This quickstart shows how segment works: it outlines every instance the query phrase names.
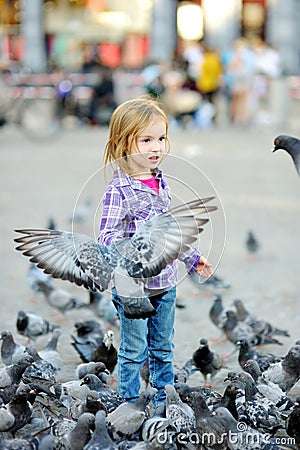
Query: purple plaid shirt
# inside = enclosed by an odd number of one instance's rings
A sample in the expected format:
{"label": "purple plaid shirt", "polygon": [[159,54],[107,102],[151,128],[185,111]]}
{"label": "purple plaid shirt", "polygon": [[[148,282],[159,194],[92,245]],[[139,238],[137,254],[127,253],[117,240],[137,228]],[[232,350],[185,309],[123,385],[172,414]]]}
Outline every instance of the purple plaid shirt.
{"label": "purple plaid shirt", "polygon": [[[117,240],[127,237],[131,237],[139,227],[152,217],[169,210],[171,200],[170,189],[163,176],[161,170],[156,169],[156,178],[159,184],[159,194],[140,181],[123,172],[119,167],[114,172],[113,177],[107,188],[103,198],[103,208],[98,242],[103,245],[110,245]],[[163,290],[169,289],[177,284],[178,278],[177,264],[175,260],[173,263],[166,266],[159,275],[151,278],[145,287],[150,290],[154,289]],[[185,263],[187,272],[192,272],[196,269],[201,253],[191,245],[189,250],[179,255],[179,260]]]}

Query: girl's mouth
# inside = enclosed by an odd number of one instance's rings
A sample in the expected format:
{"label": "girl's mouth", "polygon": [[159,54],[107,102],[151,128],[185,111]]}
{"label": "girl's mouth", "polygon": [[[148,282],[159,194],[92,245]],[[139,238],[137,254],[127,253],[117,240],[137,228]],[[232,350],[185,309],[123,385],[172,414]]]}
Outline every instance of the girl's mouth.
{"label": "girl's mouth", "polygon": [[149,159],[154,162],[158,161],[159,160],[159,156],[157,155],[153,156],[152,155]]}

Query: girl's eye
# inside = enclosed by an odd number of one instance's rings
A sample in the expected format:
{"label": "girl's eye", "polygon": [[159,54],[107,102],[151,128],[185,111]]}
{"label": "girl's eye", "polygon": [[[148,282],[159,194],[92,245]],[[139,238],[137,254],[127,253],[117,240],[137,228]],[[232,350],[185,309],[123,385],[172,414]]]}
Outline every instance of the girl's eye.
{"label": "girl's eye", "polygon": [[160,141],[164,141],[166,139],[163,135],[160,139]]}

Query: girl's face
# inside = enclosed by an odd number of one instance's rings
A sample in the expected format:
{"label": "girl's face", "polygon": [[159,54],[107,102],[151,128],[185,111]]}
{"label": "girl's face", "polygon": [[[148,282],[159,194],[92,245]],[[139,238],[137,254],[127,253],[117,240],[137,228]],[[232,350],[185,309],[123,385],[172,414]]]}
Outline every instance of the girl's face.
{"label": "girl's face", "polygon": [[167,150],[166,145],[166,126],[164,121],[159,118],[155,118],[137,137],[137,149],[130,149],[128,157],[128,161],[131,172],[135,178],[144,179],[150,178],[152,174],[152,170],[158,166],[166,154]]}

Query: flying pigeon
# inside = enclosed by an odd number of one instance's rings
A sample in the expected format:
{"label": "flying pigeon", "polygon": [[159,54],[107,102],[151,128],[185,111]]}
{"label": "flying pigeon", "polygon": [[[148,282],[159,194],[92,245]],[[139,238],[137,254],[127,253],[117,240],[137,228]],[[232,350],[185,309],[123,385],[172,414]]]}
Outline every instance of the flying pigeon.
{"label": "flying pigeon", "polygon": [[86,235],[64,231],[43,229],[20,229],[16,231],[24,236],[14,239],[19,245],[15,248],[20,251],[40,268],[54,277],[69,281],[93,291],[105,291],[113,279],[119,296],[123,304],[125,317],[135,319],[152,317],[156,312],[144,290],[144,284],[148,278],[158,275],[165,266],[178,258],[179,254],[184,252],[188,249],[188,245],[196,241],[199,233],[203,231],[202,226],[208,222],[209,218],[198,218],[198,214],[209,213],[216,210],[216,206],[205,206],[214,196],[202,199],[198,199],[183,205],[175,207],[152,218],[137,230],[131,238],[125,238],[108,247],[97,243]]}
{"label": "flying pigeon", "polygon": [[47,320],[36,314],[31,312],[27,312],[23,310],[19,310],[17,314],[16,325],[17,332],[21,335],[26,336],[30,340],[35,341],[38,337],[46,335],[54,331],[59,326],[53,325]]}
{"label": "flying pigeon", "polygon": [[286,151],[290,155],[292,159],[297,172],[300,177],[300,141],[298,138],[287,135],[278,135],[274,140],[274,145],[273,152],[278,151],[276,150],[282,149]]}

